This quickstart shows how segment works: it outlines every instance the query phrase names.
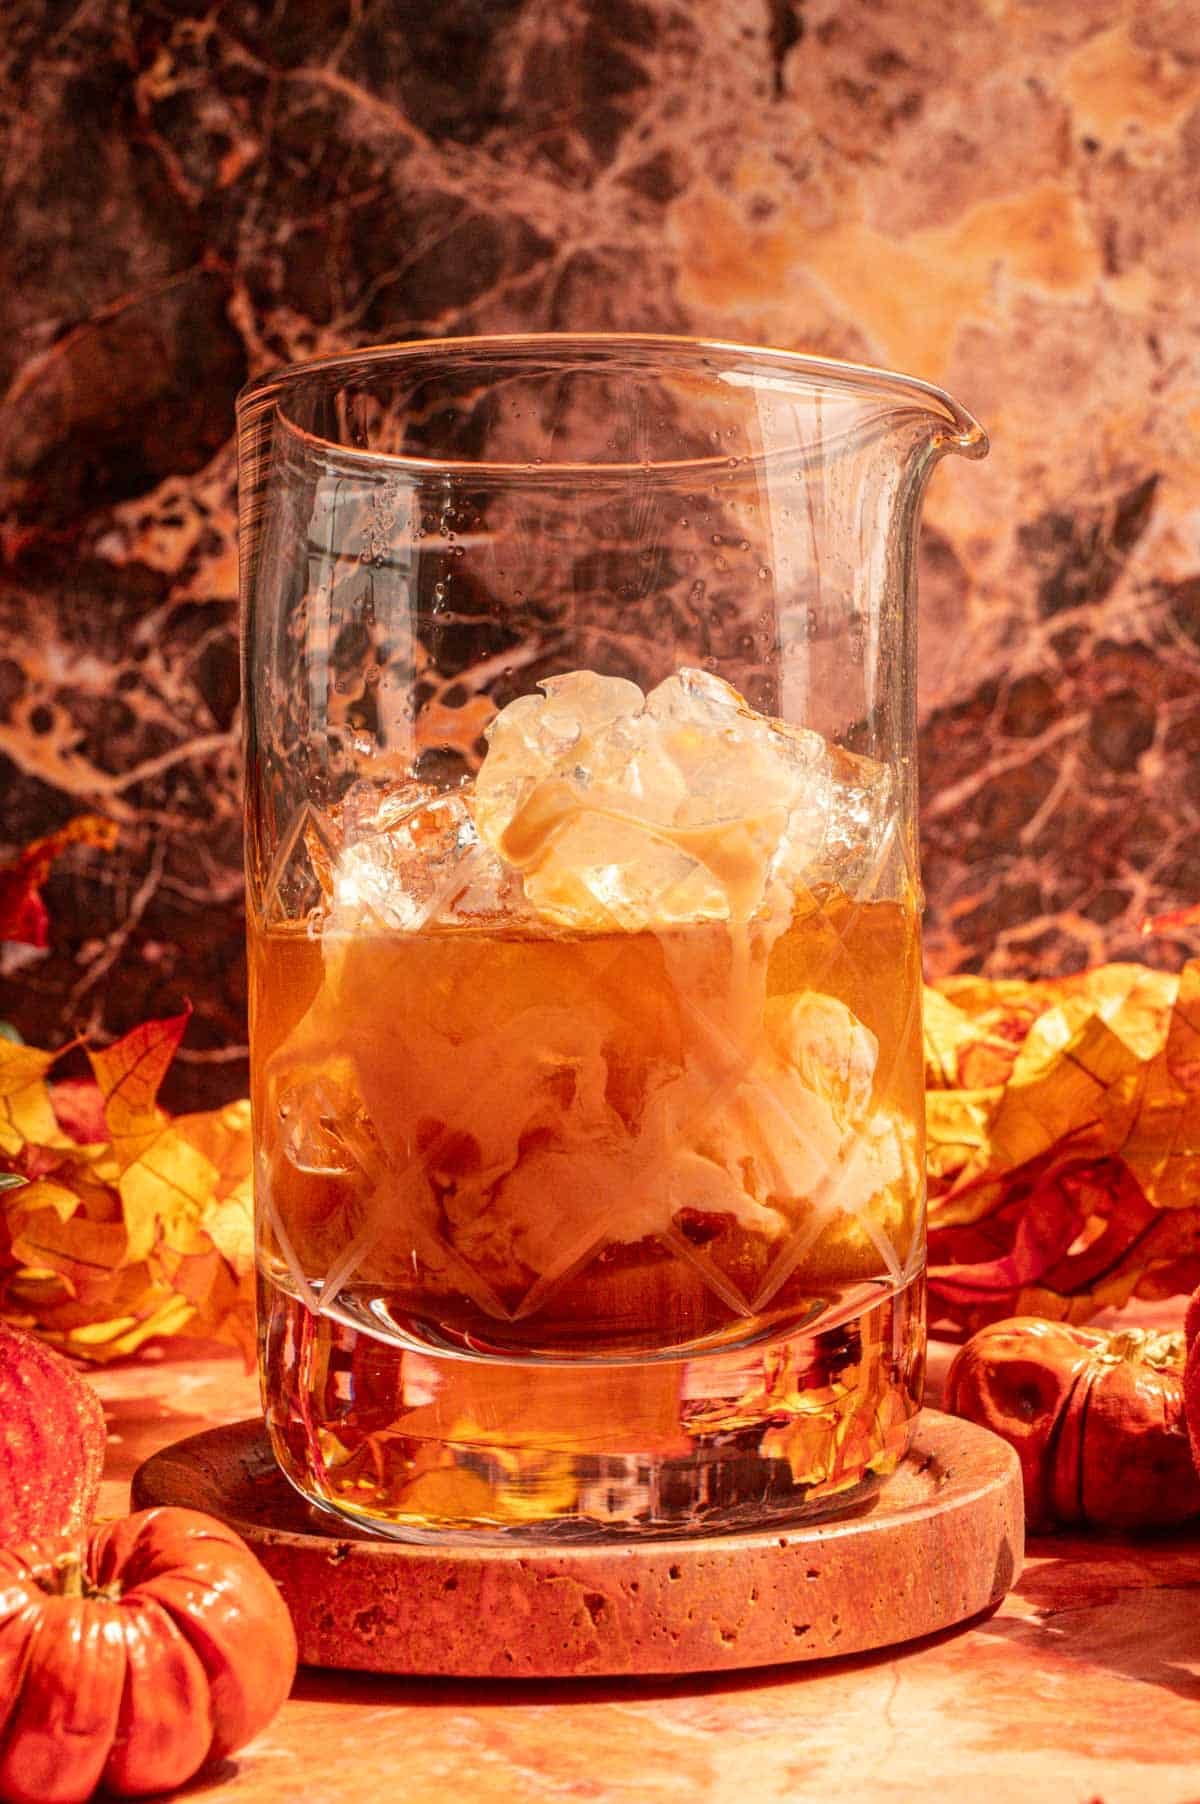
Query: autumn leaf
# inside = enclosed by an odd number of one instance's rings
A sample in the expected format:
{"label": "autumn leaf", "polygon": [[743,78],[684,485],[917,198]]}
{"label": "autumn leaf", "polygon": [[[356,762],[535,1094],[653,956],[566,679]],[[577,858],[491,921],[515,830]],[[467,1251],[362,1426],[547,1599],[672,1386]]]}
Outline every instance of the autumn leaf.
{"label": "autumn leaf", "polygon": [[102,1102],[103,1116],[118,1169],[117,1185],[124,1208],[131,1258],[142,1258],[160,1234],[196,1219],[218,1176],[202,1149],[157,1107],[157,1093],[185,1031],[191,1013],[190,1006],[177,1017],[144,1023],[107,1048],[87,1053]]}
{"label": "autumn leaf", "polygon": [[48,917],[40,891],[54,862],[68,847],[78,844],[89,845],[108,851],[117,843],[116,824],[92,814],[77,817],[55,832],[29,844],[15,861],[0,871],[0,941],[20,942],[44,949],[48,943]]}
{"label": "autumn leaf", "polygon": [[102,1100],[104,1117],[114,1148],[128,1148],[132,1157],[143,1140],[159,1131],[160,1121],[156,1104],[157,1094],[186,1029],[192,1011],[189,1005],[179,1016],[144,1023],[107,1048],[87,1053]]}
{"label": "autumn leaf", "polygon": [[0,1313],[81,1357],[97,1362],[127,1356],[153,1336],[178,1333],[223,1340],[252,1358],[254,1343],[250,1114],[248,1102],[173,1118],[158,1105],[158,1091],[186,1028],[188,1011],[170,1019],[146,1023],[106,1049],[87,1049],[93,1079],[53,1081],[55,1055],[0,1041]]}
{"label": "autumn leaf", "polygon": [[[1079,1323],[1106,1307],[1119,1307],[1133,1296],[1160,1297],[1192,1289],[1200,1279],[1200,961],[1177,977],[1134,965],[1112,965],[1041,984],[954,978],[933,989],[926,1012],[927,1114],[931,1323],[943,1332],[964,1332],[1009,1314],[1038,1314]],[[995,1071],[1000,1042],[1011,1048],[1010,1068],[1000,1083],[973,1088],[964,1074]]]}
{"label": "autumn leaf", "polygon": [[58,1125],[71,1140],[79,1144],[100,1143],[108,1138],[103,1093],[93,1079],[74,1078],[54,1081],[50,1090],[50,1100]]}
{"label": "autumn leaf", "polygon": [[59,1127],[45,1079],[57,1056],[7,1039],[0,1039],[0,1155],[18,1156],[27,1146],[54,1145],[66,1138]]}

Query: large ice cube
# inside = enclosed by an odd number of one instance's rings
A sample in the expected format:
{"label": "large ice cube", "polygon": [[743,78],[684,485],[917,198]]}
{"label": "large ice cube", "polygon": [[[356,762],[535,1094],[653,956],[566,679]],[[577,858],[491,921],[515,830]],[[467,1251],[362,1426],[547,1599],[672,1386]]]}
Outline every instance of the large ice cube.
{"label": "large ice cube", "polygon": [[550,679],[543,697],[524,696],[501,712],[488,731],[489,748],[475,786],[475,820],[480,833],[504,863],[520,871],[526,897],[542,916],[562,925],[584,929],[616,925],[630,930],[695,920],[747,920],[762,907],[772,882],[796,876],[818,859],[825,840],[832,784],[828,746],[819,735],[755,714],[731,686],[708,672],[684,669],[645,696],[630,682],[583,671]]}

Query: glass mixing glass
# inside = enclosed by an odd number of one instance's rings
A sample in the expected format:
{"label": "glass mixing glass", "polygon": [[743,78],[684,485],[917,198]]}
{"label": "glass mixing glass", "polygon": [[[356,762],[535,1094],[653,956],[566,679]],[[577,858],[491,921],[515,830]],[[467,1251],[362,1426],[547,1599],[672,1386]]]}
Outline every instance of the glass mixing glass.
{"label": "glass mixing glass", "polygon": [[922,1393],[924,1193],[919,879],[914,806],[914,543],[925,480],[943,452],[984,453],[981,427],[945,394],[919,381],[822,359],[665,337],[532,336],[414,343],[326,358],[260,379],[240,399],[248,898],[261,1376],[268,1431],[281,1469],[312,1502],[375,1531],[411,1539],[652,1537],[777,1524],[858,1502],[902,1459]]}

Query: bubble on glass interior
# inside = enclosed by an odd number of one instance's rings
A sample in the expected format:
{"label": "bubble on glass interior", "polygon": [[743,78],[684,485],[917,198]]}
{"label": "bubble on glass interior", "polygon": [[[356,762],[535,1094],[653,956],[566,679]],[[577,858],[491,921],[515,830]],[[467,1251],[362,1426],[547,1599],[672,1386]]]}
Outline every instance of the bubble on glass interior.
{"label": "bubble on glass interior", "polygon": [[765,909],[790,912],[797,886],[831,882],[858,891],[880,872],[895,830],[894,786],[888,767],[832,746],[819,734],[755,712],[732,687],[711,671],[683,669],[645,694],[635,682],[584,670],[553,677],[503,708],[486,730],[486,753],[477,776],[448,789],[413,780],[382,791],[377,782],[356,784],[342,808],[343,851],[334,877],[332,926],[370,924],[412,932],[439,921],[504,918],[584,931],[638,931],[698,921],[748,921]]}

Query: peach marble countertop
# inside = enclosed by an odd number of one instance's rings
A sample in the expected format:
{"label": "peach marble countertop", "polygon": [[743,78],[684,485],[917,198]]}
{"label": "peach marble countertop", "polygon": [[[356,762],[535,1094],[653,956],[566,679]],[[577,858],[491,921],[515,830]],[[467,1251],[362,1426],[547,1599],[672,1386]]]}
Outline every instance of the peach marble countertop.
{"label": "peach marble countertop", "polygon": [[[999,1804],[1200,1804],[1200,1532],[1199,1528],[1145,1541],[1077,1535],[1034,1539],[1018,1587],[992,1616],[896,1651],[813,1666],[762,1670],[738,1677],[510,1684],[375,1678],[304,1669],[279,1718],[251,1746],[189,1787],[186,1795],[243,1804],[302,1799],[305,1804],[446,1804],[563,1804],[578,1799],[610,1804],[806,1804],[868,1804],[976,1797]],[[141,1459],[176,1438],[257,1413],[257,1386],[236,1361],[197,1348],[140,1359],[95,1375],[111,1429],[102,1513],[126,1511],[130,1476]],[[932,1360],[935,1389],[945,1357]]]}

